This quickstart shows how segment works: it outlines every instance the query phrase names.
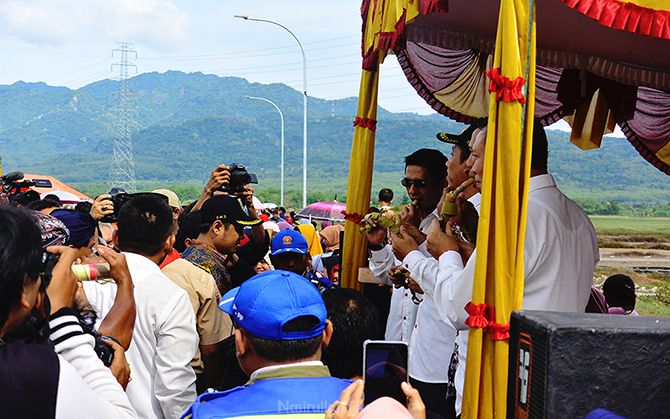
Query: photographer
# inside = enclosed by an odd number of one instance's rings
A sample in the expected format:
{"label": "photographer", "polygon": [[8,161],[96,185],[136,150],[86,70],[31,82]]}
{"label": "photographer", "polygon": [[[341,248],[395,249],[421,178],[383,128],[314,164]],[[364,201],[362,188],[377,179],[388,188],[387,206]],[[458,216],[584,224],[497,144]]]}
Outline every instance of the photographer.
{"label": "photographer", "polygon": [[[269,237],[262,225],[253,204],[253,197],[254,191],[252,183],[257,183],[256,175],[248,172],[244,166],[233,162],[230,166],[219,165],[212,171],[209,179],[203,190],[199,199],[190,210],[191,215],[199,213],[206,201],[213,197],[225,195],[235,198],[242,207],[242,209],[254,223],[247,224],[240,233],[240,243],[233,252],[222,248],[218,249],[218,253],[226,255],[223,263],[215,256],[206,256],[205,259],[214,260],[213,265],[215,265],[210,272],[214,277],[222,293],[231,287],[221,285],[227,283],[237,286],[249,278],[256,274],[254,267],[266,254],[269,246]],[[194,257],[191,253],[202,253],[200,244],[207,239],[201,237],[203,232],[196,229],[197,233],[189,238],[195,245],[195,249],[186,249],[182,256],[199,266],[201,257]],[[186,215],[181,220],[193,219],[198,217]]]}
{"label": "photographer", "polygon": [[[54,418],[86,417],[107,418],[134,418],[136,415],[125,394],[108,369],[103,366],[93,349],[94,339],[84,333],[71,307],[77,285],[70,267],[82,253],[75,248],[49,247],[49,251],[60,256],[51,273],[51,281],[48,285],[42,281],[48,278],[43,269],[40,232],[31,216],[22,210],[1,206],[0,213],[0,392],[3,398],[3,417]],[[53,347],[40,341],[40,332],[48,331]],[[114,363],[125,363],[122,351]]]}

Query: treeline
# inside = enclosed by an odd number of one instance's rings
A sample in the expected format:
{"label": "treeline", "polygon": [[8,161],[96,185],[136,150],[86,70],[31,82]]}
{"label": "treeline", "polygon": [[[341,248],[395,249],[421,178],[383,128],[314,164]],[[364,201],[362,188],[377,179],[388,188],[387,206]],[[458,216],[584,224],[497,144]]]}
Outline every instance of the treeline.
{"label": "treeline", "polygon": [[662,204],[650,204],[630,205],[612,201],[598,201],[594,199],[577,199],[576,201],[585,211],[588,215],[613,215],[636,216],[670,217],[670,202]]}

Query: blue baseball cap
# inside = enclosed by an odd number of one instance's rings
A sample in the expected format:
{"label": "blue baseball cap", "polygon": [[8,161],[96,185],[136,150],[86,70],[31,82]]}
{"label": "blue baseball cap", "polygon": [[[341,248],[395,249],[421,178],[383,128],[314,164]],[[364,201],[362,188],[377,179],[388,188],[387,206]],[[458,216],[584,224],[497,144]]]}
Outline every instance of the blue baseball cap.
{"label": "blue baseball cap", "polygon": [[[253,336],[264,339],[279,341],[307,339],[318,336],[325,330],[327,314],[325,304],[318,289],[306,279],[296,273],[280,270],[273,270],[258,274],[246,281],[239,287],[232,289],[223,296],[219,303],[219,309],[231,315],[235,324]],[[305,316],[311,316],[317,319],[318,323],[309,330],[299,331],[283,331],[284,326],[292,320]]]}
{"label": "blue baseball cap", "polygon": [[274,236],[271,242],[271,254],[272,256],[288,252],[303,254],[307,253],[308,249],[308,244],[306,238],[297,230],[284,229]]}

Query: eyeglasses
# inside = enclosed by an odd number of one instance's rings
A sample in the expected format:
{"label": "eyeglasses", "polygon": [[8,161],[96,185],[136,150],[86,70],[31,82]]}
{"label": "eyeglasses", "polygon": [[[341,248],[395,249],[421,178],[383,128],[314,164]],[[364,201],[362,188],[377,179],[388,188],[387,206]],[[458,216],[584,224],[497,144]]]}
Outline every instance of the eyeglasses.
{"label": "eyeglasses", "polygon": [[401,185],[407,188],[412,186],[412,185],[417,188],[422,188],[426,186],[429,182],[425,180],[412,180],[407,178],[403,178],[401,181]]}

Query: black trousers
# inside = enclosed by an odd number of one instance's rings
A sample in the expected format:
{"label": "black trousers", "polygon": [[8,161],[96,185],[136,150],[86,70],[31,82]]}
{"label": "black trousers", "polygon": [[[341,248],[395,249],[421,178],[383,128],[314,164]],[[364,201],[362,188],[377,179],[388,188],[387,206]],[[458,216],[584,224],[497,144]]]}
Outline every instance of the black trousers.
{"label": "black trousers", "polygon": [[426,383],[410,377],[410,383],[414,388],[418,390],[426,407],[427,415],[427,419],[436,418],[455,419],[455,397],[451,397],[447,398],[447,383]]}

